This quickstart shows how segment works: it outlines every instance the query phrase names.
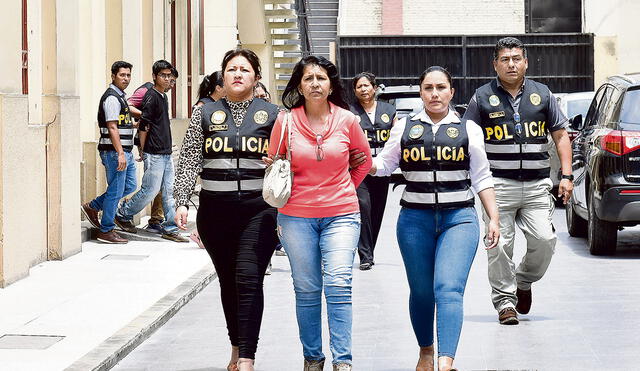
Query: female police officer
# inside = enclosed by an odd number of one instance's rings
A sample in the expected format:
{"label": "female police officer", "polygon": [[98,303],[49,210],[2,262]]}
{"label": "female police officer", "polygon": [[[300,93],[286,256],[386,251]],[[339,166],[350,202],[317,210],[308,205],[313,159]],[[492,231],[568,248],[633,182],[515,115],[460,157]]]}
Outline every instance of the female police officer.
{"label": "female police officer", "polygon": [[478,218],[473,207],[474,197],[471,188],[478,194],[490,219],[487,235],[488,248],[495,247],[499,238],[498,217],[492,178],[484,148],[483,137],[480,127],[472,121],[459,119],[448,105],[454,93],[449,73],[443,67],[433,66],[424,71],[420,78],[420,92],[425,108],[412,118],[399,120],[392,129],[390,138],[383,150],[375,159],[371,174],[388,176],[399,166],[408,183],[400,201],[402,207],[397,224],[397,236],[410,288],[409,308],[412,325],[421,351],[416,371],[433,370],[433,343],[434,305],[437,309],[438,347],[438,370],[451,370],[463,321],[463,293],[479,240]]}
{"label": "female police officer", "polygon": [[[389,137],[390,130],[396,113],[394,105],[384,102],[375,101],[376,78],[374,74],[367,72],[362,72],[354,77],[352,81],[355,95],[358,101],[349,108],[359,119],[360,125],[364,131],[371,148],[371,154],[374,158],[381,151]],[[385,208],[389,185],[389,177],[377,177],[367,176],[357,190],[361,216],[361,229],[358,250],[360,261],[360,270],[369,270],[374,264],[374,250],[380,229]]]}
{"label": "female police officer", "polygon": [[175,195],[177,208],[176,225],[185,230],[187,219],[187,203],[201,167],[202,190],[200,194],[200,207],[197,214],[197,227],[203,243],[215,266],[221,287],[221,297],[232,349],[228,370],[252,371],[263,309],[263,282],[265,270],[273,253],[276,242],[276,211],[263,201],[261,190],[265,166],[260,158],[267,153],[270,134],[278,112],[278,107],[263,100],[253,98],[254,85],[261,78],[259,60],[255,53],[245,48],[228,51],[222,60],[222,68],[226,98],[195,108],[181,151],[176,176]]}

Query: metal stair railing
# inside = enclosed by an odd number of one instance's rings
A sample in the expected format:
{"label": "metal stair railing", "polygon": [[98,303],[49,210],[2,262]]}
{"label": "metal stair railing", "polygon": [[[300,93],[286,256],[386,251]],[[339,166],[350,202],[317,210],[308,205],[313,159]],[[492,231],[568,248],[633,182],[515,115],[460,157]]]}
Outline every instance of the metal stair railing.
{"label": "metal stair railing", "polygon": [[298,17],[298,25],[300,36],[302,56],[304,57],[309,55],[313,53],[313,47],[310,41],[309,35],[308,12],[310,8],[308,0],[296,0],[295,3],[296,10]]}

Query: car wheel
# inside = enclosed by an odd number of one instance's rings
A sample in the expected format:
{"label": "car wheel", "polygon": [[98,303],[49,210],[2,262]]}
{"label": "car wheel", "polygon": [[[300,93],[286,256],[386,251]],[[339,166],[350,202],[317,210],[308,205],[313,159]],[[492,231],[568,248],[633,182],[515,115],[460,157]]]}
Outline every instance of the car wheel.
{"label": "car wheel", "polygon": [[615,254],[617,242],[617,224],[601,220],[597,216],[595,210],[594,194],[593,190],[590,195],[588,210],[589,219],[588,222],[588,242],[589,250],[592,255],[611,255]]}
{"label": "car wheel", "polygon": [[571,197],[565,206],[565,212],[567,228],[569,235],[573,237],[587,237],[587,221],[583,219],[578,215],[576,214]]}

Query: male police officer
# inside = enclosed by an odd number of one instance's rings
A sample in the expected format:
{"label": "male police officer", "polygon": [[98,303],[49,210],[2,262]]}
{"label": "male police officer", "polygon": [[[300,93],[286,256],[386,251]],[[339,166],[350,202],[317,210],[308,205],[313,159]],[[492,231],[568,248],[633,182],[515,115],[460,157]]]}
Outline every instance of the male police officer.
{"label": "male police officer", "polygon": [[[99,229],[97,236],[98,240],[107,243],[125,243],[129,242],[113,231],[115,226],[114,219],[119,200],[136,189],[136,168],[132,153],[134,129],[124,91],[130,84],[132,64],[122,61],[116,61],[111,68],[112,83],[100,99],[97,118],[100,131],[100,137],[98,148],[102,162],[105,167],[108,186],[105,193],[88,203],[82,205],[82,211],[93,226]],[[98,217],[99,210],[103,211],[101,222]]]}
{"label": "male police officer", "polygon": [[[547,86],[524,77],[528,64],[526,48],[519,39],[507,37],[499,40],[495,47],[493,66],[498,75],[497,79],[478,88],[470,103],[464,117],[480,124],[484,131],[485,147],[495,181],[495,188],[500,217],[501,238],[497,249],[488,250],[489,280],[492,287],[492,301],[499,314],[499,323],[513,325],[518,324],[517,312],[524,314],[529,312],[531,304],[531,284],[541,279],[548,267],[555,249],[556,237],[551,221],[554,206],[553,199],[549,192],[551,187],[547,132],[551,134],[561,161],[562,175],[558,194],[566,204],[573,190],[570,141],[565,128],[567,119],[560,111],[556,101]],[[527,251],[517,270],[512,260],[515,230],[514,220],[527,238]]]}

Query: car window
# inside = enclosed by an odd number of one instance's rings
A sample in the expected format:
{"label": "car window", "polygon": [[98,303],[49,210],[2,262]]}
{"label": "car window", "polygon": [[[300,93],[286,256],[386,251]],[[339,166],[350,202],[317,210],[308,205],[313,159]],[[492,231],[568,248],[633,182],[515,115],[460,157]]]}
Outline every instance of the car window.
{"label": "car window", "polygon": [[607,126],[608,122],[608,117],[610,117],[610,104],[612,101],[613,96],[616,89],[612,86],[608,85],[603,95],[602,101],[600,103],[598,107],[598,113],[596,117],[596,122],[593,123],[594,125]]}
{"label": "car window", "polygon": [[622,129],[640,130],[640,89],[633,90],[629,90],[624,96],[620,112],[620,125]]}
{"label": "car window", "polygon": [[395,98],[395,104],[396,110],[416,111],[420,111],[422,109],[423,103],[422,99],[418,97],[413,97],[409,98]]}
{"label": "car window", "polygon": [[592,101],[586,116],[584,127],[591,126],[595,124],[596,120],[595,120],[598,114],[598,108],[601,102],[606,89],[607,85],[603,85],[597,92],[593,100]]}
{"label": "car window", "polygon": [[571,118],[581,113],[584,119],[589,108],[590,104],[592,100],[590,99],[581,99],[579,100],[572,100],[567,102],[567,117]]}

